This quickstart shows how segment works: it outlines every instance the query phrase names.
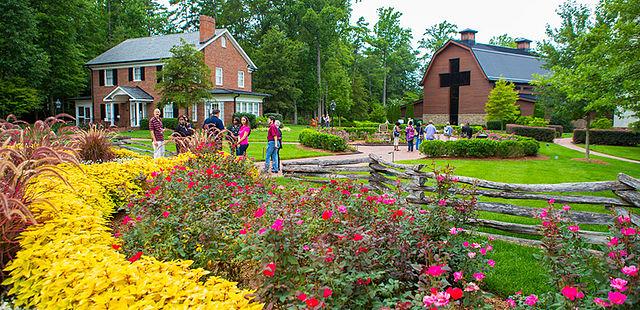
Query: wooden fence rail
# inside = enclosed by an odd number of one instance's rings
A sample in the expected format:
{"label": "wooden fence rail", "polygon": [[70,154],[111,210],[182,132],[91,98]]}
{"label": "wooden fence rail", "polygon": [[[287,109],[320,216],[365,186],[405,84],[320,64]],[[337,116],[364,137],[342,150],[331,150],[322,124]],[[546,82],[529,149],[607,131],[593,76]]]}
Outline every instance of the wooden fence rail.
{"label": "wooden fence rail", "polygon": [[[615,217],[622,214],[631,216],[633,224],[640,225],[640,218],[624,208],[640,208],[640,180],[620,172],[616,181],[545,184],[517,184],[497,182],[462,176],[457,176],[459,183],[472,185],[476,189],[475,193],[479,196],[509,200],[534,200],[547,201],[554,198],[557,203],[600,205],[612,211],[611,214],[580,211],[571,211],[569,217],[577,223],[606,225],[611,224]],[[345,178],[368,181],[368,186],[381,191],[391,191],[399,188],[408,195],[404,199],[407,203],[419,205],[433,205],[427,194],[435,191],[435,173],[423,171],[424,165],[404,165],[387,161],[373,154],[366,158],[325,160],[321,159],[303,160],[283,163],[283,173],[292,178],[309,182],[326,183],[331,179]],[[511,203],[481,201],[477,203],[477,210],[502,214],[533,218],[540,213],[540,209]],[[496,229],[505,232],[537,236],[541,235],[540,225],[527,225],[495,220],[479,219],[475,223],[481,227]],[[608,234],[581,230],[581,234],[589,243],[602,244],[607,242]],[[527,239],[494,235],[498,238],[525,243],[534,244],[538,242]],[[613,192],[616,197],[606,197],[590,194],[605,191]],[[452,194],[459,194],[459,191],[452,190]]]}

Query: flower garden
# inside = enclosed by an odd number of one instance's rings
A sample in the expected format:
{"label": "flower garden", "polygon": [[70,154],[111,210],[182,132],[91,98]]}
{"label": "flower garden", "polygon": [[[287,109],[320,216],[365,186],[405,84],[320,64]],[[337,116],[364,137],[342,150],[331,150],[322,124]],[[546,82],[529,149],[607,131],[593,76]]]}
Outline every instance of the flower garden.
{"label": "flower garden", "polygon": [[[624,215],[611,224],[611,238],[606,246],[587,245],[577,232],[582,228],[569,220],[570,206],[558,206],[552,201],[539,215],[544,233],[542,263],[550,270],[555,291],[537,295],[516,291],[510,296],[499,296],[486,289],[485,279],[500,262],[495,259],[492,240],[475,233],[476,188],[459,183],[451,167],[433,168],[435,191],[428,197],[429,207],[405,204],[402,191],[377,192],[358,182],[332,180],[325,185],[284,186],[260,175],[253,162],[220,152],[215,143],[198,140],[191,153],[155,160],[124,150],[98,147],[106,137],[60,126],[60,120],[52,119],[34,124],[3,121],[0,175],[2,182],[4,295],[16,306],[34,308],[126,308],[301,309],[400,309],[565,308],[569,309],[632,308],[639,300],[638,262],[640,230]],[[110,160],[98,160],[102,152],[109,152]],[[81,154],[92,154],[90,163]]]}

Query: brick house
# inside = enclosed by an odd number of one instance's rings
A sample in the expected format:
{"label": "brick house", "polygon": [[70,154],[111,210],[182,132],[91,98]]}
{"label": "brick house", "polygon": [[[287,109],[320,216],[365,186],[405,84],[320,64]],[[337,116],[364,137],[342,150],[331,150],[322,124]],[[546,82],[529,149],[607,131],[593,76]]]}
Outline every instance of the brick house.
{"label": "brick house", "polygon": [[[170,49],[183,39],[204,53],[205,62],[211,71],[212,98],[189,108],[189,119],[199,126],[213,109],[219,109],[225,125],[231,123],[233,112],[247,112],[258,116],[262,115],[264,98],[269,95],[252,92],[252,74],[257,68],[227,29],[216,29],[214,18],[202,15],[200,19],[199,32],[194,32],[129,39],[119,44],[93,59],[86,64],[91,72],[91,98],[78,98],[75,102],[77,123],[103,122],[108,125],[127,128],[140,126],[140,120],[150,116],[161,98],[156,88],[158,73],[163,69],[164,60],[171,57]],[[162,109],[163,118],[174,118],[186,113],[186,109],[179,109],[171,104]]]}
{"label": "brick house", "polygon": [[413,103],[415,117],[441,124],[448,122],[452,124],[459,124],[467,122],[474,124],[485,124],[484,108],[489,94],[498,79],[503,78],[515,84],[519,95],[517,103],[520,107],[522,115],[532,115],[536,99],[531,82],[534,74],[547,74],[546,70],[541,67],[545,63],[530,51],[530,40],[520,38],[516,40],[517,48],[509,48],[479,43],[475,42],[476,30],[466,29],[460,32],[461,40],[450,40],[441,47],[434,55],[420,84],[423,88],[424,95],[422,100]]}

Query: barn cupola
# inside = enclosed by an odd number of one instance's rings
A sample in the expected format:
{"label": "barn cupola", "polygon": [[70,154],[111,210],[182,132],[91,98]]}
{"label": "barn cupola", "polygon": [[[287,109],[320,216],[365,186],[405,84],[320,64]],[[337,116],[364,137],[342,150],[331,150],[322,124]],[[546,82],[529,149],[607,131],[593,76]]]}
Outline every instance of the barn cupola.
{"label": "barn cupola", "polygon": [[525,38],[517,38],[516,37],[515,42],[517,45],[517,49],[522,50],[529,51],[530,49],[530,44],[532,41]]}
{"label": "barn cupola", "polygon": [[475,44],[475,35],[477,32],[478,31],[468,28],[459,32],[461,36],[461,40],[464,43],[471,45]]}

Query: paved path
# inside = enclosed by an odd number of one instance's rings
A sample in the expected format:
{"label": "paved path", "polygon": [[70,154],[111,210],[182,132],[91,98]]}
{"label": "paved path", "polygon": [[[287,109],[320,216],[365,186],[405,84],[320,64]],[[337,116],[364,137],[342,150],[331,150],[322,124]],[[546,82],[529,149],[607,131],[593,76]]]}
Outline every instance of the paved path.
{"label": "paved path", "polygon": [[[582,153],[586,153],[585,149],[572,143],[572,138],[557,138],[559,139],[554,139],[554,143],[570,149],[578,151]],[[590,154],[607,158],[633,163],[640,164],[640,161],[624,158],[619,157],[590,150]]]}

